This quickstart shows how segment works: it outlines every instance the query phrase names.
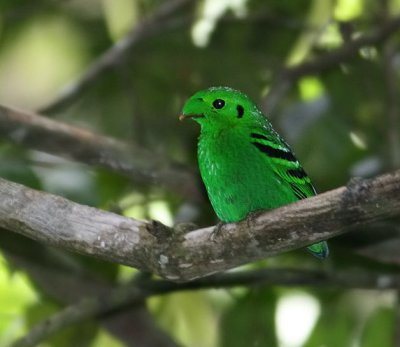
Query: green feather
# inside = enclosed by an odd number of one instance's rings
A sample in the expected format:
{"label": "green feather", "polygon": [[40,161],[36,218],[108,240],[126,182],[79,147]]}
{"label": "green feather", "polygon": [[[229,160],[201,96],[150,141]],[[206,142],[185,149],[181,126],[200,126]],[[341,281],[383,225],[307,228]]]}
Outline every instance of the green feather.
{"label": "green feather", "polygon": [[[271,124],[258,108],[245,94],[227,87],[215,87],[195,93],[184,105],[182,118],[192,118],[201,125],[201,130],[198,146],[198,159],[201,176],[205,185],[212,205],[218,217],[224,222],[236,222],[245,218],[249,213],[263,209],[273,209],[317,194],[310,179],[288,145],[274,130]],[[324,241],[307,247],[311,253],[320,258],[325,258],[329,254],[327,243]]]}

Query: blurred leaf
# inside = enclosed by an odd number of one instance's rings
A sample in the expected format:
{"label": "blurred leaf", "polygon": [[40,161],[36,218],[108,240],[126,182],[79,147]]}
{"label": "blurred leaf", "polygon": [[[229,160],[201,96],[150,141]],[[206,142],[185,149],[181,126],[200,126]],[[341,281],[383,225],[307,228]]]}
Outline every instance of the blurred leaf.
{"label": "blurred leaf", "polygon": [[368,319],[363,330],[360,346],[365,347],[388,346],[392,346],[394,342],[395,333],[395,329],[398,329],[395,324],[395,314],[393,308],[381,307],[374,312]]}
{"label": "blurred leaf", "polygon": [[2,347],[9,346],[12,340],[16,338],[22,334],[24,330],[25,317],[24,314],[27,306],[37,301],[37,294],[27,278],[21,271],[9,273],[5,259],[0,256],[0,323],[0,346]]}
{"label": "blurred leaf", "polygon": [[240,347],[247,346],[251,347],[264,346],[276,346],[277,342],[275,334],[275,308],[277,297],[273,289],[267,289],[255,288],[249,290],[245,295],[237,299],[235,303],[229,308],[224,311],[221,320],[221,347]]}
{"label": "blurred leaf", "polygon": [[41,185],[40,181],[34,172],[31,168],[27,163],[28,157],[25,150],[8,144],[0,144],[0,159],[1,163],[0,168],[0,177],[28,186],[35,189],[41,189]]}
{"label": "blurred leaf", "polygon": [[[78,325],[73,325],[61,331],[54,336],[48,339],[50,345],[60,347],[71,347],[69,346],[83,347],[90,346],[97,333],[97,325],[91,321],[85,321],[87,322],[82,322]],[[28,327],[31,327],[37,324],[58,312],[61,308],[50,301],[43,299],[38,303],[27,308],[26,316],[28,321]]]}
{"label": "blurred leaf", "polygon": [[131,186],[131,182],[126,178],[111,172],[99,169],[96,173],[95,181],[98,198],[98,205],[103,206],[107,208],[115,209],[120,198],[124,193],[129,192]]}
{"label": "blurred leaf", "polygon": [[216,346],[217,326],[215,310],[205,292],[185,292],[173,294],[159,298],[155,297],[150,300],[150,308],[154,313],[163,328],[167,330],[178,341],[185,345],[208,347]]}
{"label": "blurred leaf", "polygon": [[318,296],[321,301],[321,313],[312,333],[307,341],[304,345],[304,347],[313,347],[318,346],[335,347],[339,346],[344,347],[352,347],[354,342],[356,328],[360,321],[357,315],[357,303],[344,293],[328,291],[324,293],[318,293]]}

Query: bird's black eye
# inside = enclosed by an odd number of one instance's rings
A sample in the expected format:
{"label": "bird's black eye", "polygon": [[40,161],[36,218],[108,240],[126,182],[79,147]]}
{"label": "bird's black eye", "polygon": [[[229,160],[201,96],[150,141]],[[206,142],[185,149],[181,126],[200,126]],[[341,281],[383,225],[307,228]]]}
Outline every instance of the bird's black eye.
{"label": "bird's black eye", "polygon": [[214,108],[219,109],[223,108],[225,105],[225,101],[221,99],[216,99],[215,101],[214,99],[212,106],[213,104]]}

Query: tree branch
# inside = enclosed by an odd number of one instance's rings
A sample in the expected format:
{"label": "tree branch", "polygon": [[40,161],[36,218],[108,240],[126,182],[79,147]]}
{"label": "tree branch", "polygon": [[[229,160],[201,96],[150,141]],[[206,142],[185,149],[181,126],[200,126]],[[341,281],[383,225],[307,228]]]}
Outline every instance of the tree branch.
{"label": "tree branch", "polygon": [[167,25],[165,19],[170,16],[184,6],[195,0],[169,0],[164,2],[153,14],[139,23],[125,36],[111,47],[89,66],[89,68],[76,80],[67,85],[60,93],[53,102],[41,108],[38,113],[53,113],[58,111],[63,108],[77,98],[82,92],[86,88],[92,83],[107,69],[117,64],[126,53],[130,50],[139,42],[148,37],[165,29]]}
{"label": "tree branch", "polygon": [[270,286],[274,285],[295,286],[312,286],[336,288],[380,289],[398,289],[400,285],[400,274],[380,274],[357,271],[321,271],[290,269],[260,269],[262,270],[244,271],[215,275],[180,284],[162,280],[140,280],[114,289],[106,295],[84,299],[73,305],[69,306],[35,326],[27,335],[15,342],[11,347],[29,347],[35,345],[59,331],[69,326],[78,324],[88,319],[100,317],[123,309],[127,309],[147,298],[154,295],[163,295],[173,292],[214,288],[227,288],[240,286],[257,285]]}
{"label": "tree branch", "polygon": [[135,267],[145,271],[155,273],[172,281],[186,281],[235,267],[239,265],[297,248],[341,234],[353,227],[400,215],[400,170],[371,179],[355,179],[347,186],[270,211],[251,215],[245,220],[238,223],[226,224],[219,228],[211,227],[195,230],[184,235],[157,222],[141,221],[128,218],[72,202],[60,197],[30,189],[18,184],[0,179],[0,227],[16,232],[46,244],[60,247],[68,250]]}
{"label": "tree branch", "polygon": [[24,146],[78,161],[85,164],[102,167],[127,176],[136,181],[160,185],[191,200],[198,201],[203,199],[196,174],[182,164],[169,161],[164,156],[159,156],[148,150],[116,140],[112,138],[95,134],[88,130],[56,121],[34,114],[16,110],[0,105],[0,137]]}
{"label": "tree branch", "polygon": [[400,29],[400,15],[387,21],[384,25],[379,26],[373,33],[363,35],[353,40],[347,42],[337,49],[322,55],[310,61],[299,64],[292,67],[284,68],[278,75],[272,85],[269,93],[266,97],[264,102],[266,106],[265,112],[269,113],[275,107],[278,102],[294,83],[305,76],[316,74],[336,66],[354,57],[359,51],[363,47],[375,45],[383,42]]}

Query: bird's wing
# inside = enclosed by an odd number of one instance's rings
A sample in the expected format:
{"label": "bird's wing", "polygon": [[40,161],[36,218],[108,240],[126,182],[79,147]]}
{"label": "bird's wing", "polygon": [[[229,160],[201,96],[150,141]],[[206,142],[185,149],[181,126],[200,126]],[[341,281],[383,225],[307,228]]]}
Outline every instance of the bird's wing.
{"label": "bird's wing", "polygon": [[308,176],[291,150],[287,143],[270,127],[267,132],[263,129],[255,129],[250,133],[251,143],[261,152],[268,156],[272,169],[280,181],[286,182],[290,187],[294,194],[299,199],[303,199],[317,194]]}

